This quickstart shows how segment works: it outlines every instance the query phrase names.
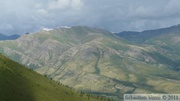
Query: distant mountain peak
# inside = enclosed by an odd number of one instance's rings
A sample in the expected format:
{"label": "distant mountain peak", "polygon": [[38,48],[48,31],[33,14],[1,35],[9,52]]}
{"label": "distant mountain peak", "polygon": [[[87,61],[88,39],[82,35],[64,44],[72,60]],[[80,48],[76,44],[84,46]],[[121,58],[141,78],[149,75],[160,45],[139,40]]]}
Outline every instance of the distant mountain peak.
{"label": "distant mountain peak", "polygon": [[172,26],[164,28],[157,29],[151,30],[145,30],[140,32],[132,31],[125,31],[118,33],[115,34],[118,35],[118,36],[133,42],[141,43],[144,42],[149,39],[152,38],[163,35],[170,34],[180,34],[180,25],[175,25],[173,26]]}
{"label": "distant mountain peak", "polygon": [[20,37],[21,36],[16,34],[8,36],[0,33],[0,40],[14,40]]}

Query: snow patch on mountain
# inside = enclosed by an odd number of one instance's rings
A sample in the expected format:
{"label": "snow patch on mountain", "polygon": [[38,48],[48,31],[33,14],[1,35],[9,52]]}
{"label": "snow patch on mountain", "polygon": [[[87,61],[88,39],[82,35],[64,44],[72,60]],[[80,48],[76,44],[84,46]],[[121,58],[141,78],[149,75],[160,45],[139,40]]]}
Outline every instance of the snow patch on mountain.
{"label": "snow patch on mountain", "polygon": [[50,31],[54,29],[50,28],[48,28],[42,27],[42,30],[46,31]]}

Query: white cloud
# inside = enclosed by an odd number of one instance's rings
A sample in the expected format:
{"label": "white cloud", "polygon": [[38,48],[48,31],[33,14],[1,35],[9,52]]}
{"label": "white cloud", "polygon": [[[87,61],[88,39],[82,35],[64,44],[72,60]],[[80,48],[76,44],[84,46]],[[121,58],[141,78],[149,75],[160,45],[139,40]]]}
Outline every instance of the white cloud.
{"label": "white cloud", "polygon": [[2,23],[0,26],[0,30],[13,30],[15,28],[10,24],[6,23]]}
{"label": "white cloud", "polygon": [[49,12],[47,10],[43,9],[39,9],[38,8],[37,13],[43,14],[47,14]]}
{"label": "white cloud", "polygon": [[172,17],[174,16],[175,17],[180,17],[180,8],[179,3],[180,5],[180,0],[169,0],[168,4],[166,5],[164,11],[164,15]]}
{"label": "white cloud", "polygon": [[13,0],[0,0],[0,33],[16,33],[21,34],[29,31],[30,32],[35,31],[39,29],[43,26],[49,28],[55,28],[59,26],[69,26],[82,25],[94,27],[99,27],[115,32],[127,30],[141,30],[165,27],[180,23],[180,0],[136,0],[138,1],[130,0],[16,0],[16,2]]}
{"label": "white cloud", "polygon": [[51,9],[67,9],[69,7],[70,1],[71,0],[59,0],[55,1],[49,2],[48,8]]}
{"label": "white cloud", "polygon": [[81,0],[72,0],[71,3],[71,5],[72,9],[76,10],[80,10],[83,6],[83,4]]}
{"label": "white cloud", "polygon": [[70,9],[77,10],[82,9],[80,8],[84,5],[83,4],[81,0],[56,0],[52,1],[53,0],[49,1],[48,8],[51,10],[66,10]]}

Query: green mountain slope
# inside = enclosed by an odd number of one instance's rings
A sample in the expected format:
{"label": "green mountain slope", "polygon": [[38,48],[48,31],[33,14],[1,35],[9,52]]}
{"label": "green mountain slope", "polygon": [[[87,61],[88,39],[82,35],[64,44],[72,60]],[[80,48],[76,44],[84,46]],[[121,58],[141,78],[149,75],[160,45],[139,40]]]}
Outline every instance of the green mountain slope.
{"label": "green mountain slope", "polygon": [[161,55],[155,46],[149,45],[138,45],[118,38],[111,33],[107,31],[99,29],[77,26],[79,27],[65,28],[61,28],[49,31],[41,31],[34,34],[23,35],[18,39],[14,41],[4,41],[0,42],[0,51],[12,59],[27,66],[41,74],[46,75],[51,78],[64,84],[74,88],[80,90],[94,94],[98,94],[107,96],[111,96],[117,99],[121,99],[124,93],[180,93],[180,90],[178,90],[180,82],[180,72],[173,70],[174,67],[167,65],[172,63],[171,62],[167,64],[168,58],[162,57],[165,55]]}
{"label": "green mountain slope", "polygon": [[82,96],[82,94],[75,91],[69,88],[62,86],[62,85],[51,80],[46,78],[46,77],[40,75],[31,70],[26,68],[19,64],[1,55],[0,56],[0,101],[96,101],[96,99],[90,97],[89,100],[87,96]]}
{"label": "green mountain slope", "polygon": [[176,25],[171,27],[159,29],[154,30],[150,30],[139,32],[124,32],[116,34],[117,35],[129,41],[130,42],[134,42],[137,44],[138,44],[143,47],[150,47],[154,49],[150,55],[154,58],[157,62],[167,66],[172,69],[176,71],[180,71],[180,35],[180,25]]}
{"label": "green mountain slope", "polygon": [[179,34],[175,34],[174,33],[170,34],[166,34],[168,35],[159,36],[148,40],[143,44],[146,45],[153,45],[159,53],[160,56],[158,56],[159,60],[161,60],[163,64],[167,64],[170,67],[176,71],[180,71],[180,47],[179,49],[180,45],[180,32]]}

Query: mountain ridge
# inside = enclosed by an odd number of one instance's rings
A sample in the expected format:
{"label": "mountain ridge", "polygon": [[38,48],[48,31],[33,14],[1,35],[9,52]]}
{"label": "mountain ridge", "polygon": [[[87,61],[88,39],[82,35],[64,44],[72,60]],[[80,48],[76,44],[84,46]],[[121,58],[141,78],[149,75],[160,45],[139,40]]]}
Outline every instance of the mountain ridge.
{"label": "mountain ridge", "polygon": [[20,35],[16,35],[16,34],[8,36],[5,35],[0,33],[0,40],[14,40],[20,37]]}
{"label": "mountain ridge", "polygon": [[163,28],[151,30],[145,30],[141,32],[131,31],[126,31],[118,33],[115,33],[116,35],[123,38],[128,40],[129,41],[138,43],[142,43],[151,38],[153,38],[159,36],[168,34],[172,33],[176,34],[180,33],[180,25],[174,25],[174,26]]}
{"label": "mountain ridge", "polygon": [[[117,100],[122,98],[124,93],[172,93],[174,92],[179,93],[180,91],[176,89],[179,85],[180,75],[178,71],[173,70],[174,62],[167,64],[166,62],[170,60],[175,61],[175,60],[166,56],[166,54],[162,54],[159,48],[150,44],[144,45],[135,44],[120,38],[109,32],[104,30],[78,26],[79,27],[65,28],[61,28],[48,31],[41,31],[33,34],[23,35],[16,40],[6,41],[0,42],[0,52],[1,52],[12,59],[20,63],[25,65],[39,73],[43,75],[47,75],[48,77],[81,91],[89,92],[93,94],[97,94],[114,97]],[[175,54],[178,60],[180,55]]]}

